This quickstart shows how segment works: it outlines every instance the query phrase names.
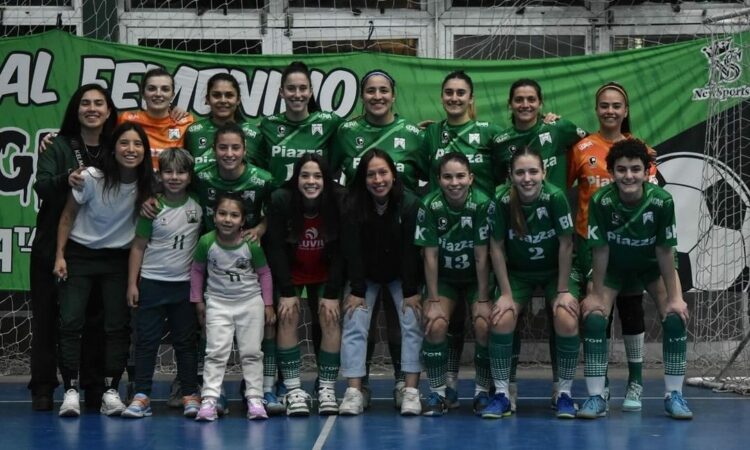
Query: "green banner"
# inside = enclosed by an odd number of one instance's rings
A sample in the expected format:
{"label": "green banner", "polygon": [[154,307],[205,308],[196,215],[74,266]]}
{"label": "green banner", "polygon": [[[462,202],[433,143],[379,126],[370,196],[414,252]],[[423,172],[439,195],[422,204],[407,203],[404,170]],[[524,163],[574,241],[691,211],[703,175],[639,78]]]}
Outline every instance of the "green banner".
{"label": "green banner", "polygon": [[[161,66],[175,74],[177,105],[202,117],[209,112],[204,100],[206,79],[218,71],[229,71],[240,81],[243,111],[247,117],[256,118],[279,111],[278,89],[282,70],[291,60],[302,59],[313,69],[314,92],[322,108],[346,116],[361,114],[358,98],[359,77],[374,68],[386,69],[396,80],[396,111],[411,121],[443,118],[439,88],[446,73],[461,68],[474,79],[478,118],[508,126],[508,87],[517,78],[535,78],[543,86],[544,110],[557,112],[587,130],[595,131],[594,92],[603,83],[616,80],[629,90],[631,123],[636,135],[656,146],[705,121],[710,97],[719,97],[727,107],[750,96],[750,75],[741,69],[748,66],[738,44],[750,37],[747,33],[730,36],[721,41],[698,40],[651,48],[592,56],[518,61],[470,61],[426,59],[370,53],[299,56],[237,56],[170,51],[111,43],[77,37],[58,31],[27,37],[0,40],[0,255],[0,290],[25,290],[29,288],[28,266],[38,200],[32,189],[39,137],[58,128],[69,97],[82,83],[101,82],[111,89],[114,102],[120,110],[139,108],[138,82],[144,72],[154,66]],[[700,152],[704,142],[694,141],[695,147],[669,150]],[[720,75],[718,83],[708,87],[710,69]]]}

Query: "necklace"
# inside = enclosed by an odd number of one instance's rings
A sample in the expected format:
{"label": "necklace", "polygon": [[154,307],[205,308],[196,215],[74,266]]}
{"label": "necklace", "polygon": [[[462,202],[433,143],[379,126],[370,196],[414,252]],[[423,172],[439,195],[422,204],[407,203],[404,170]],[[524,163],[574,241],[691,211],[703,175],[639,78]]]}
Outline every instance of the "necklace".
{"label": "necklace", "polygon": [[384,202],[386,203],[380,204],[377,202],[375,202],[375,209],[377,214],[382,216],[386,211],[388,207],[388,201]]}
{"label": "necklace", "polygon": [[84,142],[83,141],[84,148],[88,156],[91,160],[93,162],[98,160],[101,153],[101,147],[100,145],[94,146],[92,146],[96,151],[95,155],[92,150],[90,150],[88,145]]}

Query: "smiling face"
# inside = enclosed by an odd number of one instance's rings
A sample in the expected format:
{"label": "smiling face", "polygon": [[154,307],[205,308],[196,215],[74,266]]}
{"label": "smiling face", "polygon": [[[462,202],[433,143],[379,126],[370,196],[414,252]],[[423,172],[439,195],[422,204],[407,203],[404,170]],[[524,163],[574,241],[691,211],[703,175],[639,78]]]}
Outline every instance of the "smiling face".
{"label": "smiling face", "polygon": [[159,118],[165,117],[169,114],[169,110],[174,94],[174,90],[173,81],[171,77],[164,75],[150,76],[145,82],[142,94],[146,104],[146,109],[151,116]]}
{"label": "smiling face", "polygon": [[646,169],[643,162],[640,158],[633,158],[621,157],[616,160],[613,168],[610,172],[618,188],[620,199],[626,203],[635,203],[639,201],[643,194],[643,186],[648,176]]}
{"label": "smiling face", "polygon": [[293,120],[301,120],[307,117],[308,113],[308,104],[312,96],[312,91],[308,77],[304,73],[298,72],[292,72],[285,79],[280,89],[280,97],[284,100],[286,108],[286,117]]}
{"label": "smiling face", "polygon": [[216,231],[220,238],[227,241],[233,241],[239,236],[240,230],[244,223],[244,219],[241,206],[236,200],[224,199],[217,204],[214,219],[214,223],[216,227]]}
{"label": "smiling face", "polygon": [[134,170],[143,162],[145,151],[144,144],[140,136],[136,131],[131,129],[122,133],[116,141],[115,146],[115,159],[122,170]]}
{"label": "smiling face", "polygon": [[626,99],[621,93],[614,89],[605,89],[598,95],[596,106],[596,113],[599,120],[600,130],[611,133],[620,133],[623,121],[628,116],[628,108]]}
{"label": "smiling face", "polygon": [[111,112],[110,111],[105,95],[101,92],[95,89],[90,89],[83,94],[80,101],[78,111],[78,117],[81,127],[95,132],[100,131],[103,127]]}
{"label": "smiling face", "polygon": [[214,146],[216,161],[221,173],[228,174],[236,174],[242,170],[245,153],[244,138],[238,134],[233,132],[219,134],[216,138]]}
{"label": "smiling face", "polygon": [[190,182],[191,176],[191,172],[185,169],[185,168],[173,166],[161,167],[160,174],[165,193],[168,198],[173,198],[181,196],[185,191]]}
{"label": "smiling face", "polygon": [[219,80],[214,82],[209,91],[207,97],[207,102],[210,108],[212,117],[220,121],[232,120],[237,109],[240,103],[240,99],[239,94],[231,82],[224,80]]}
{"label": "smiling face", "polygon": [[323,174],[318,163],[311,161],[307,161],[300,169],[298,180],[298,188],[305,200],[315,200],[320,196],[323,190],[324,186]]}
{"label": "smiling face", "polygon": [[473,182],[474,177],[467,166],[458,161],[453,160],[449,160],[441,166],[439,181],[440,186],[450,204],[455,207],[463,204],[468,194],[470,187]]}
{"label": "smiling face", "polygon": [[385,77],[381,75],[373,75],[368,78],[366,83],[362,92],[362,99],[367,120],[375,124],[390,123],[393,119],[393,114],[391,109],[395,100],[395,96],[390,81]]}
{"label": "smiling face", "polygon": [[441,98],[444,109],[448,117],[456,121],[467,121],[470,119],[469,114],[470,105],[473,104],[473,94],[469,85],[465,80],[458,78],[451,78],[444,83]]}
{"label": "smiling face", "polygon": [[513,117],[515,127],[521,129],[527,129],[536,124],[542,104],[537,91],[533,86],[527,85],[522,85],[515,89],[511,98],[509,104]]}
{"label": "smiling face", "polygon": [[373,157],[368,163],[366,175],[366,185],[368,192],[372,195],[376,202],[383,203],[387,200],[389,194],[393,187],[394,181],[394,176],[387,161],[378,157]]}
{"label": "smiling face", "polygon": [[516,157],[511,170],[511,181],[518,193],[521,202],[526,203],[531,203],[539,197],[542,187],[542,183],[545,175],[541,159],[534,155],[524,155]]}

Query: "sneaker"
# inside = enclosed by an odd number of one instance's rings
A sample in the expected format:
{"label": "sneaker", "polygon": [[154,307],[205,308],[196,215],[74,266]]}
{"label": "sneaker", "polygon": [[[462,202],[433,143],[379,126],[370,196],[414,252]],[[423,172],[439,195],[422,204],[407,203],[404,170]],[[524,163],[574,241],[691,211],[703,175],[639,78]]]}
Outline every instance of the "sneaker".
{"label": "sneaker", "polygon": [[481,411],[481,417],[485,419],[499,419],[504,417],[508,417],[512,415],[511,407],[509,398],[503,393],[497,393],[491,398],[489,403],[485,409]]}
{"label": "sneaker", "polygon": [[183,409],[183,416],[190,418],[195,418],[200,410],[201,403],[199,394],[193,394],[191,395],[182,397]]}
{"label": "sneaker", "polygon": [[480,416],[483,410],[488,406],[490,402],[490,398],[488,392],[480,392],[474,397],[473,404],[473,411],[475,415]]}
{"label": "sneaker", "polygon": [[366,385],[366,384],[362,386],[361,391],[363,398],[363,409],[365,410],[369,409],[371,403],[372,393],[372,392],[369,386],[370,385]]}
{"label": "sneaker", "polygon": [[288,389],[283,381],[277,381],[276,384],[276,390],[275,394],[278,399],[284,399],[287,393],[288,393]]}
{"label": "sneaker", "polygon": [[272,392],[265,392],[262,401],[264,405],[266,411],[268,415],[273,416],[283,414],[286,410],[285,406],[280,402],[276,395]]}
{"label": "sneaker", "polygon": [[518,396],[518,383],[514,382],[509,383],[508,395],[510,403],[511,408],[510,409],[512,413],[516,413],[516,407]]}
{"label": "sneaker", "polygon": [[423,410],[422,415],[427,416],[439,417],[446,413],[448,409],[446,398],[441,396],[436,392],[431,392],[427,399],[424,411]]}
{"label": "sneaker", "polygon": [[456,409],[460,407],[460,403],[457,391],[450,387],[446,387],[446,394],[445,398],[447,409]]}
{"label": "sneaker", "polygon": [[80,405],[79,392],[74,389],[68,389],[64,395],[64,399],[59,411],[59,417],[76,417],[80,416]]}
{"label": "sneaker", "polygon": [[216,403],[216,411],[219,417],[229,414],[229,409],[227,397],[224,393],[222,388],[221,392]]}
{"label": "sneaker", "polygon": [[140,418],[152,416],[152,410],[150,406],[150,400],[148,396],[142,393],[138,393],[134,395],[132,400],[126,409],[121,413],[121,417],[128,418]]}
{"label": "sneaker", "polygon": [[689,409],[686,401],[680,392],[676,391],[672,391],[670,395],[664,399],[665,409],[666,414],[674,419],[683,420],[689,420],[693,418],[693,412]]}
{"label": "sneaker", "polygon": [[181,384],[178,378],[175,378],[172,383],[170,387],[170,391],[168,399],[166,404],[170,408],[179,408],[184,407],[182,399],[181,388]]}
{"label": "sneaker", "polygon": [[393,389],[393,395],[394,405],[396,409],[400,409],[402,405],[403,401],[405,386],[405,381],[397,381]]}
{"label": "sneaker", "polygon": [[419,392],[417,388],[408,388],[404,387],[402,395],[402,400],[400,408],[400,414],[403,416],[417,416],[421,414],[422,410]]}
{"label": "sneaker", "polygon": [[622,410],[627,412],[634,411],[640,411],[642,408],[641,398],[643,387],[636,382],[629,382],[627,386],[625,395],[622,407]]}
{"label": "sneaker", "polygon": [[195,418],[196,421],[204,421],[211,422],[215,421],[218,417],[217,408],[217,400],[213,398],[204,398],[201,403],[199,410]]}
{"label": "sneaker", "polygon": [[566,419],[572,419],[576,417],[577,412],[572,398],[566,393],[560,393],[557,397],[555,410],[556,409],[557,413],[556,414],[557,418]]}
{"label": "sneaker", "polygon": [[107,416],[118,416],[122,414],[125,410],[126,406],[121,400],[118,392],[114,389],[110,389],[105,391],[102,397],[102,404],[100,409],[100,413]]}
{"label": "sneaker", "polygon": [[339,406],[337,402],[334,389],[329,387],[322,387],[318,389],[318,415],[335,415],[339,413]]}
{"label": "sneaker", "polygon": [[364,395],[358,388],[348,387],[346,390],[338,411],[339,415],[354,416],[362,414],[364,410]]}
{"label": "sneaker", "polygon": [[286,411],[287,416],[309,416],[310,412],[310,404],[311,400],[309,394],[300,388],[295,388],[288,392],[285,397]]}
{"label": "sneaker", "polygon": [[593,395],[586,400],[576,414],[576,418],[591,419],[595,419],[599,417],[603,417],[607,415],[608,406],[607,405],[607,400],[601,395]]}
{"label": "sneaker", "polygon": [[36,393],[32,394],[32,411],[51,411],[53,408],[53,397],[51,392],[47,393]]}
{"label": "sneaker", "polygon": [[261,398],[254,397],[247,399],[247,406],[248,410],[247,413],[247,417],[249,420],[266,419],[268,418],[268,416],[262,400]]}

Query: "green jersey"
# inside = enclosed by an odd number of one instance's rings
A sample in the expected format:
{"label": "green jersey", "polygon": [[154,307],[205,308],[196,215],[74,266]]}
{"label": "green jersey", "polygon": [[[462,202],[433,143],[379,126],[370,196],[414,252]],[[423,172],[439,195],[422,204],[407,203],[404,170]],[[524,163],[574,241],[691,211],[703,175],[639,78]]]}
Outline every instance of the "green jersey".
{"label": "green jersey", "polygon": [[560,119],[551,123],[545,123],[540,120],[534,126],[527,130],[518,130],[514,126],[497,135],[491,144],[491,151],[496,163],[496,177],[501,181],[507,179],[510,159],[517,149],[527,146],[539,152],[543,160],[544,167],[547,173],[546,179],[556,186],[562,189],[567,189],[567,155],[572,146],[581,139],[587,136],[587,132],[565,119]]}
{"label": "green jersey", "polygon": [[218,196],[223,193],[237,193],[243,199],[246,212],[244,228],[254,228],[261,220],[263,207],[270,197],[272,187],[270,174],[266,171],[249,164],[245,164],[245,170],[237,180],[226,180],[220,177],[217,164],[210,164],[196,172],[192,186],[198,196],[200,204],[203,208],[203,216],[207,231],[215,229],[214,218],[214,212]]}
{"label": "green jersey", "polygon": [[390,124],[383,126],[372,125],[363,117],[343,123],[339,128],[333,143],[331,154],[331,168],[335,172],[341,169],[342,173],[342,184],[349,185],[353,179],[361,157],[366,151],[372,148],[378,148],[383,150],[391,156],[402,179],[405,187],[414,191],[418,183],[415,168],[405,161],[409,153],[421,149],[423,134],[418,127],[398,117]]}
{"label": "green jersey", "polygon": [[493,169],[492,157],[489,146],[497,134],[501,131],[499,127],[493,124],[471,120],[467,123],[459,126],[449,125],[446,120],[431,124],[426,129],[422,149],[412,156],[420,178],[429,180],[431,190],[439,189],[439,185],[437,180],[440,160],[443,155],[452,152],[460,152],[467,156],[475,178],[474,185],[488,195],[492,195],[495,190],[496,181]]}
{"label": "green jersey", "polygon": [[588,237],[590,245],[594,247],[609,245],[609,258],[608,269],[625,270],[642,269],[647,266],[656,264],[655,246],[673,247],[677,245],[674,205],[672,197],[667,191],[653,184],[645,182],[642,200],[635,206],[624,205],[620,199],[617,185],[613,183],[601,188],[592,196],[589,207]]}
{"label": "green jersey", "polygon": [[279,187],[292,176],[293,168],[296,161],[306,153],[317,153],[321,155],[328,161],[330,160],[330,143],[343,119],[333,113],[316,111],[312,113],[305,119],[301,121],[291,121],[283,114],[274,115],[263,118],[259,125],[262,136],[263,142],[255,158],[259,166],[267,170],[272,174],[274,187]]}
{"label": "green jersey", "polygon": [[[195,159],[196,163],[196,172],[202,169],[205,165],[209,165],[215,163],[215,157],[213,148],[216,131],[219,127],[209,118],[194,123],[186,130],[184,142],[184,148],[188,150]],[[249,163],[257,152],[261,142],[261,135],[259,129],[247,121],[240,125],[245,134],[245,161]]]}
{"label": "green jersey", "polygon": [[488,219],[491,236],[498,241],[504,240],[508,270],[529,272],[554,270],[558,268],[559,235],[572,235],[574,228],[570,209],[565,193],[548,182],[544,182],[539,197],[530,204],[522,204],[521,209],[526,222],[527,232],[526,236],[520,236],[512,227],[510,204],[511,185],[505,185],[500,188],[493,202],[488,209]]}
{"label": "green jersey", "polygon": [[441,190],[435,191],[424,197],[417,214],[417,222],[415,230],[415,245],[423,247],[438,247],[438,276],[440,280],[462,283],[476,283],[477,279],[475,263],[474,247],[478,245],[486,245],[489,238],[489,232],[487,222],[487,209],[491,199],[481,191],[471,188],[462,210],[455,210],[450,207]]}

